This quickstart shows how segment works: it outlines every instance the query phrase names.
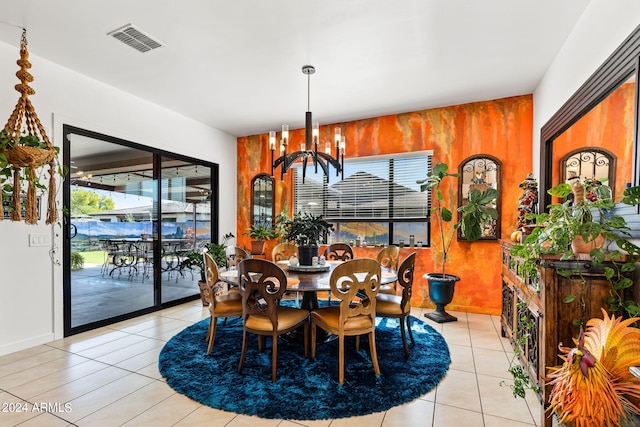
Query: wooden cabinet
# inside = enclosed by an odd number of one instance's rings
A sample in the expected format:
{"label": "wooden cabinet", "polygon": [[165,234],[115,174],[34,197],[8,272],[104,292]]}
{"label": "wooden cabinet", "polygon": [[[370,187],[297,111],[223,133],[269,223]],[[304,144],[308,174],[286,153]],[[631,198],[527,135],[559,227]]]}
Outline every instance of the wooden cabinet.
{"label": "wooden cabinet", "polygon": [[[541,322],[543,314],[538,277],[524,279],[521,273],[519,259],[510,255],[510,246],[509,242],[502,242],[502,301],[501,332],[504,337],[508,337],[514,346],[521,341],[521,361],[530,378],[533,385],[541,387],[540,342],[542,329]],[[533,326],[525,334],[524,322]]]}
{"label": "wooden cabinet", "polygon": [[[541,259],[537,277],[524,279],[519,268],[519,260],[510,254],[510,242],[502,241],[502,308],[501,323],[502,335],[509,338],[515,347],[521,341],[521,362],[529,376],[532,383],[540,388],[539,398],[543,404],[543,412],[541,416],[541,425],[550,426],[552,420],[544,415],[544,407],[548,401],[550,387],[546,386],[544,380],[548,367],[556,366],[564,362],[558,357],[560,343],[567,347],[574,347],[573,338],[579,337],[580,323],[595,317],[602,318],[601,307],[607,307],[603,300],[610,295],[611,286],[604,274],[604,265],[594,266],[587,257],[574,261],[562,261],[553,257]],[[521,340],[517,340],[523,321],[531,326],[528,338]],[[557,273],[558,268],[574,271],[565,278]],[[576,296],[575,300],[568,302],[573,298],[569,296]]]}

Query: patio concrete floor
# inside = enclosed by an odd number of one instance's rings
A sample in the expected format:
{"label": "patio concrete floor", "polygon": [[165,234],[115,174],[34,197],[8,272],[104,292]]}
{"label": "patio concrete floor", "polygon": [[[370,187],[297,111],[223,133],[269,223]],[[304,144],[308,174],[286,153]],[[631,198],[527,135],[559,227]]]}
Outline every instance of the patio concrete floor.
{"label": "patio concrete floor", "polygon": [[[102,265],[85,265],[82,269],[71,271],[71,295],[72,306],[71,310],[72,328],[153,306],[153,277],[143,277],[142,271],[131,270],[131,274],[125,269],[115,271],[110,275],[108,271],[102,274]],[[198,278],[186,270],[182,275],[179,271],[162,272],[162,282],[161,291],[163,303],[194,295],[199,294],[199,289],[197,284]]]}

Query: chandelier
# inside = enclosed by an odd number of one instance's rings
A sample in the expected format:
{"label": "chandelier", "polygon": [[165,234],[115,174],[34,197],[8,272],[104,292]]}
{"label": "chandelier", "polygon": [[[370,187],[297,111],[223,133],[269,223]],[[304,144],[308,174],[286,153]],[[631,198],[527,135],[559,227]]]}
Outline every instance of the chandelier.
{"label": "chandelier", "polygon": [[329,164],[336,168],[336,175],[344,179],[344,155],[346,144],[345,138],[342,134],[340,126],[334,129],[335,157],[332,156],[332,144],[327,140],[324,144],[324,151],[318,151],[319,137],[319,122],[312,122],[312,114],[310,110],[310,75],[316,72],[312,65],[306,65],[302,67],[302,73],[307,75],[308,85],[308,106],[305,119],[305,138],[298,151],[288,153],[289,137],[289,126],[283,123],[280,138],[279,157],[274,160],[274,156],[277,146],[276,131],[269,131],[269,146],[271,151],[272,177],[276,168],[281,167],[281,179],[284,179],[284,175],[298,160],[302,158],[302,179],[304,184],[307,164],[312,159],[316,174],[319,166],[329,179]]}

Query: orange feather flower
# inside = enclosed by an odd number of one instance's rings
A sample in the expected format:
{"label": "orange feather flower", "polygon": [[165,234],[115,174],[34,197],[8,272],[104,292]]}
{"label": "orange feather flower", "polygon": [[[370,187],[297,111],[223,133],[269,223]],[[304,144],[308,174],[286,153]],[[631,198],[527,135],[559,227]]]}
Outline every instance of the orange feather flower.
{"label": "orange feather flower", "polygon": [[640,381],[630,373],[629,368],[640,365],[640,329],[630,326],[640,318],[632,318],[623,320],[612,315],[610,319],[603,309],[603,319],[590,319],[587,323],[587,330],[581,334],[576,347],[572,349],[561,347],[560,351],[567,356],[559,356],[565,361],[562,366],[551,368],[547,380],[552,389],[550,394],[548,412],[556,413],[561,423],[568,423],[576,427],[602,427],[621,426],[621,421],[627,419],[629,414],[640,414]]}

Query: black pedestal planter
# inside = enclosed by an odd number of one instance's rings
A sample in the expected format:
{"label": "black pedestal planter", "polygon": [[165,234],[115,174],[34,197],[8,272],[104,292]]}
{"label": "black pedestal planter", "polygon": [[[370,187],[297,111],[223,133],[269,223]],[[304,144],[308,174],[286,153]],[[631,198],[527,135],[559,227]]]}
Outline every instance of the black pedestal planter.
{"label": "black pedestal planter", "polygon": [[428,273],[423,276],[428,280],[429,288],[429,296],[431,300],[436,306],[436,310],[433,312],[425,314],[425,317],[438,323],[457,321],[457,318],[447,313],[444,308],[448,304],[452,301],[455,289],[455,282],[460,281],[459,277],[452,275],[445,275],[433,273]]}
{"label": "black pedestal planter", "polygon": [[308,266],[312,266],[312,258],[318,256],[318,250],[319,250],[318,246],[298,246],[298,256],[300,265]]}

